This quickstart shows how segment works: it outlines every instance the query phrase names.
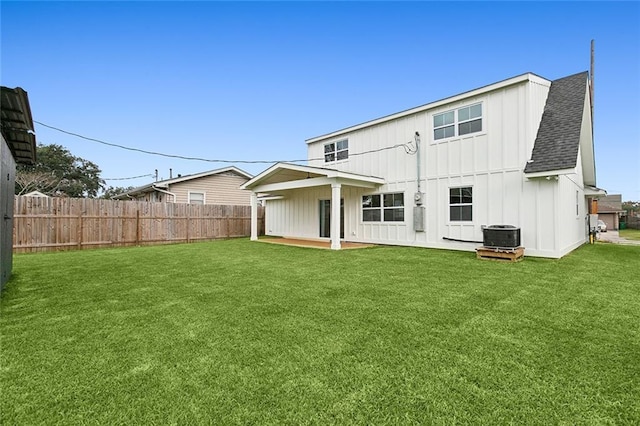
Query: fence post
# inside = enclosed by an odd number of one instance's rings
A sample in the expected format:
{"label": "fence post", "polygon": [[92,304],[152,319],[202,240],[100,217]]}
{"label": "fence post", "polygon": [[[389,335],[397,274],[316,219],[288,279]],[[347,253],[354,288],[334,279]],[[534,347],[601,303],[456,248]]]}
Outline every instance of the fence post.
{"label": "fence post", "polygon": [[139,207],[136,211],[136,245],[139,245],[140,243],[141,234],[140,221],[140,214]]}
{"label": "fence post", "polygon": [[186,225],[186,242],[189,243],[190,243],[190,220],[191,204],[189,204],[188,206],[187,204]]}
{"label": "fence post", "polygon": [[83,221],[82,210],[81,210],[78,215],[78,219],[77,238],[77,248],[80,249],[82,248],[83,226]]}

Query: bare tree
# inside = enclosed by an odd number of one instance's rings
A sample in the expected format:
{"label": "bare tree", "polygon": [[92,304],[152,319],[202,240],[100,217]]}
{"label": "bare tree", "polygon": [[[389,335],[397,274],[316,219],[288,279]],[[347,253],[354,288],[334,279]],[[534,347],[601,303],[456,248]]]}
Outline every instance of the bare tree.
{"label": "bare tree", "polygon": [[30,192],[37,191],[41,192],[46,195],[57,195],[60,183],[60,179],[51,172],[47,171],[42,171],[34,170],[32,171],[22,171],[16,174],[15,182],[16,188],[15,195],[23,195]]}

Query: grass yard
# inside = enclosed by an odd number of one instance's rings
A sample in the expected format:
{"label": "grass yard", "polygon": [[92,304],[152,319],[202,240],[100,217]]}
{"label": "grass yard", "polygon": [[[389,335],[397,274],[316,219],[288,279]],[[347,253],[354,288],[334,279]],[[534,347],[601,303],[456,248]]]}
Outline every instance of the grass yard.
{"label": "grass yard", "polygon": [[640,240],[640,230],[634,229],[625,229],[623,230],[619,230],[619,236],[630,240]]}
{"label": "grass yard", "polygon": [[640,424],[640,246],[587,245],[560,260],[527,258],[516,264],[477,260],[474,253],[399,247],[378,247],[340,252],[257,243],[241,239],[194,244],[21,255],[14,256],[14,275],[1,297],[0,424],[454,424]]}

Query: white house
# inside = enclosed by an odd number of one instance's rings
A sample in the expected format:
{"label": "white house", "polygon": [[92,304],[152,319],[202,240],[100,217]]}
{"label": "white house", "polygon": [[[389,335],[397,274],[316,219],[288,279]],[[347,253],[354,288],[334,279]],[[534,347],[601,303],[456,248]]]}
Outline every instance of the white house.
{"label": "white house", "polygon": [[[251,191],[255,213],[258,193],[271,195],[265,199],[265,234],[293,238],[330,239],[332,249],[340,249],[342,241],[466,250],[472,251],[483,244],[483,227],[490,225],[510,225],[520,228],[522,245],[528,255],[558,258],[588,241],[589,198],[605,194],[596,187],[590,88],[588,71],[553,81],[528,73],[444,99],[307,140],[308,166],[279,162],[241,186]],[[252,239],[257,239],[257,221],[254,213]]]}

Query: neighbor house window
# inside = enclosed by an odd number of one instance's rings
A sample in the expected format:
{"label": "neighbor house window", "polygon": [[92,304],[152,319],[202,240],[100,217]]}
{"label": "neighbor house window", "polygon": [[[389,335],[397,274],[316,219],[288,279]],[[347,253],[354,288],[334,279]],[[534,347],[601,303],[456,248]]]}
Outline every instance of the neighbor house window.
{"label": "neighbor house window", "polygon": [[324,145],[324,154],[325,162],[330,162],[343,160],[348,158],[348,140],[344,139],[346,140],[342,140],[330,143]]}
{"label": "neighbor house window", "polygon": [[482,103],[476,104],[434,115],[433,118],[434,140],[437,140],[482,131]]}
{"label": "neighbor house window", "polygon": [[458,188],[450,188],[449,193],[450,221],[472,221],[472,187],[460,187]]}
{"label": "neighbor house window", "polygon": [[362,216],[364,222],[404,222],[404,193],[390,193],[388,194],[378,194],[366,195],[362,197]]}
{"label": "neighbor house window", "polygon": [[189,192],[189,203],[192,204],[197,204],[201,205],[204,204],[205,200],[205,194],[201,192]]}

